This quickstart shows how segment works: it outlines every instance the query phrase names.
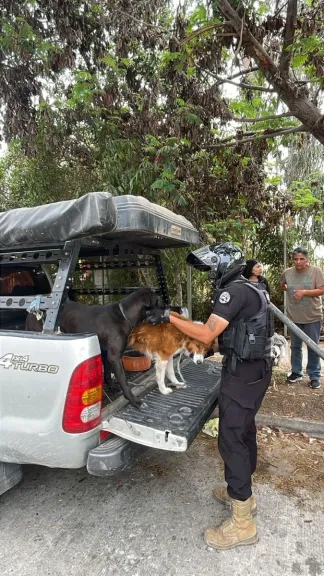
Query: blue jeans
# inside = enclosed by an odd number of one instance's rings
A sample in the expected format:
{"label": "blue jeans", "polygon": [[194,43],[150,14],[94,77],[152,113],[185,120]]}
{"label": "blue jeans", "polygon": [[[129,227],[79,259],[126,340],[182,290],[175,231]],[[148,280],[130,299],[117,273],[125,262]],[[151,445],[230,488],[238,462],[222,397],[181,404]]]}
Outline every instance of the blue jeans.
{"label": "blue jeans", "polygon": [[[291,332],[291,358],[292,372],[301,376],[303,375],[302,366],[302,342],[295,334]],[[321,368],[320,357],[315,352],[308,348],[308,361],[306,371],[311,380],[315,379],[316,380],[320,379],[321,373]],[[320,340],[321,321],[305,324],[296,324],[299,328],[315,342],[318,344]]]}

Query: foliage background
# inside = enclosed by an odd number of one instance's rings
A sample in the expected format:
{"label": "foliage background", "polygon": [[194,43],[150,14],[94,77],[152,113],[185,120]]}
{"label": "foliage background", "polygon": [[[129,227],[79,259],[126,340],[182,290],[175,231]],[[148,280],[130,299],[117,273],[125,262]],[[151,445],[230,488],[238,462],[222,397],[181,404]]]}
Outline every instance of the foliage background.
{"label": "foliage background", "polygon": [[[169,2],[165,0],[116,0],[112,3],[105,0],[3,0],[0,12],[0,103],[2,138],[6,145],[0,161],[0,210],[75,198],[90,191],[106,190],[114,194],[142,195],[185,216],[200,229],[202,243],[233,240],[244,249],[247,257],[258,257],[266,266],[266,274],[272,285],[274,302],[282,306],[282,296],[276,288],[283,265],[283,231],[287,231],[287,254],[295,244],[307,244],[314,258],[316,244],[323,244],[323,176],[324,2],[311,0],[263,1],[234,0]],[[170,251],[164,256],[173,302],[186,301],[186,280],[185,257]],[[195,316],[204,319],[209,311],[209,290],[205,276],[193,272],[193,300]]]}

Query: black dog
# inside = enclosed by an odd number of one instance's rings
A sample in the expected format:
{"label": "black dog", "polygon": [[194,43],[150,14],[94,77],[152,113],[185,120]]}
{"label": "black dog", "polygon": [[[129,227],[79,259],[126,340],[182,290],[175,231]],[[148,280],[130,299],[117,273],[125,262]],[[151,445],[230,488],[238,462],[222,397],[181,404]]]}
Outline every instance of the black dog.
{"label": "black dog", "polygon": [[[141,404],[133,394],[126,379],[122,363],[122,355],[126,349],[130,332],[137,324],[145,319],[147,310],[155,308],[157,304],[157,296],[151,289],[142,287],[125,298],[119,303],[114,303],[106,305],[96,305],[90,306],[77,302],[67,301],[61,314],[60,321],[60,331],[66,333],[96,333],[100,344],[104,367],[105,384],[109,385],[111,381],[111,372],[114,373],[124,395],[135,407],[139,408]],[[26,330],[40,332],[42,331],[42,321],[37,320],[34,314],[28,314],[26,321]]]}

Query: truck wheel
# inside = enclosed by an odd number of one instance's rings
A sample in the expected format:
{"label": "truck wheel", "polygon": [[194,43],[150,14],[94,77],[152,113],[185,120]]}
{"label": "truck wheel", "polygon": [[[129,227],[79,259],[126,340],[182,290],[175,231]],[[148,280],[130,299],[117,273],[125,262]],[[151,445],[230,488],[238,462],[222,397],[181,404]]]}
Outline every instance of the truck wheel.
{"label": "truck wheel", "polygon": [[0,495],[10,489],[18,483],[19,483],[23,475],[22,466],[19,464],[0,462]]}

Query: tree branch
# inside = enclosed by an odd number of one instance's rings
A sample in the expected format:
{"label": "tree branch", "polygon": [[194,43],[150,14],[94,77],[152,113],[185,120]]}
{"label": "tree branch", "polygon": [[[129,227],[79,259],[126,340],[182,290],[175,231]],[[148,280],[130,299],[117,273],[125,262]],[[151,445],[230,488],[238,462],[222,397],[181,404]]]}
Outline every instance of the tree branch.
{"label": "tree branch", "polygon": [[[238,138],[237,135],[235,141],[231,142],[227,140],[230,138],[227,138],[214,145],[207,146],[210,149],[216,149],[220,148],[231,147],[245,143],[249,143],[257,140],[266,139],[287,135],[288,134],[304,132],[309,132],[303,125],[296,127],[292,127],[288,129],[274,131],[272,132],[264,132],[246,133],[251,135],[253,137],[247,138]],[[232,138],[235,138],[233,135]]]}
{"label": "tree branch", "polygon": [[[322,113],[307,96],[299,91],[297,86],[289,72],[284,73],[279,69],[263,47],[256,39],[251,32],[246,24],[243,27],[242,46],[247,54],[258,64],[268,82],[273,85],[278,95],[285,103],[290,110],[294,110],[296,116],[307,130],[312,133],[314,137],[324,145],[324,119]],[[242,20],[227,0],[218,0],[218,4],[224,18],[230,21],[233,28],[239,35],[242,25]]]}
{"label": "tree branch", "polygon": [[232,120],[237,122],[248,123],[253,123],[265,121],[287,117],[290,117],[295,115],[293,111],[289,112],[286,112],[281,114],[264,116],[253,118],[241,117],[243,118],[236,117],[232,114]]}
{"label": "tree branch", "polygon": [[187,37],[182,40],[180,44],[183,44],[190,41],[196,37],[210,30],[223,27],[232,24],[228,21],[223,21],[225,22],[218,23],[220,22],[207,25],[195,31]]}
{"label": "tree branch", "polygon": [[273,17],[275,19],[282,11],[287,5],[288,3],[288,1],[286,2],[280,7],[278,7],[278,9],[275,13]]}
{"label": "tree branch", "polygon": [[274,88],[269,88],[261,86],[249,84],[250,83],[236,83],[229,79],[222,79],[222,78],[215,75],[214,77],[220,81],[219,84],[228,83],[234,86],[246,89],[248,89],[271,93],[275,92]]}
{"label": "tree branch", "polygon": [[[277,70],[276,65],[266,52],[262,46],[251,33],[247,27],[243,25],[243,31],[242,38],[243,44],[248,43],[253,45],[256,53],[253,57],[257,56],[257,60],[264,66],[271,70],[274,74]],[[219,0],[219,7],[221,11],[224,16],[231,24],[236,32],[240,34],[242,26],[242,20],[235,11],[227,0]]]}
{"label": "tree branch", "polygon": [[119,9],[115,9],[115,11],[125,18],[131,20],[136,23],[140,25],[145,26],[159,30],[168,34],[170,34],[169,30],[163,27],[153,24],[151,24],[145,21],[139,19],[130,14]]}
{"label": "tree branch", "polygon": [[238,55],[240,51],[242,45],[243,33],[244,24],[245,16],[245,9],[244,12],[242,20],[242,23],[238,45],[235,51],[234,56],[234,63]]}
{"label": "tree branch", "polygon": [[217,80],[217,85],[222,85],[220,84],[228,83],[237,87],[239,87],[247,89],[256,90],[266,92],[274,92],[276,91],[272,88],[268,88],[261,86],[254,85],[247,83],[239,83],[233,82],[231,78],[222,78],[215,73],[208,70],[202,68],[198,65],[196,63],[196,67],[202,71],[208,74]]}
{"label": "tree branch", "polygon": [[[232,120],[236,122],[245,123],[254,123],[287,117],[295,116],[295,111],[290,111],[279,114],[275,114],[256,117],[252,118],[243,116],[241,117],[236,117],[231,111],[225,101],[218,96],[219,95],[214,95],[218,101],[221,108],[225,109],[227,115],[229,120]],[[247,133],[244,134],[247,135]]]}
{"label": "tree branch", "polygon": [[294,40],[295,32],[297,24],[297,0],[288,0],[287,13],[285,28],[283,45],[281,54],[280,59],[279,69],[283,72],[288,72],[290,65],[292,55],[292,51],[288,48],[293,45]]}
{"label": "tree branch", "polygon": [[248,69],[242,70],[234,74],[227,79],[230,80],[234,80],[232,79],[242,76],[240,75],[245,75],[251,73],[252,73],[259,70],[259,67],[257,66],[255,66]]}

